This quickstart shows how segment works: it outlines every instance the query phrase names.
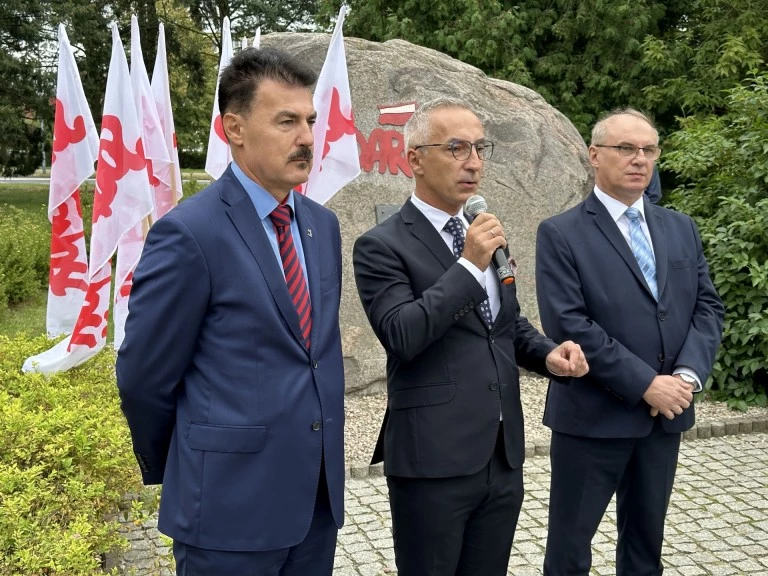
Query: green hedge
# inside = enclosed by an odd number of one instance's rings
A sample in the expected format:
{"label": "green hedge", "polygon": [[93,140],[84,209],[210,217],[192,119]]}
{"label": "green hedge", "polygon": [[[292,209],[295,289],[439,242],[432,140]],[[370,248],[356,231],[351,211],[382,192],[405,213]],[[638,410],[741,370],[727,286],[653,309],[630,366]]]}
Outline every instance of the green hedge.
{"label": "green hedge", "polygon": [[768,285],[768,124],[768,72],[748,78],[742,87],[731,90],[727,99],[729,107],[719,116],[681,118],[681,130],[672,134],[666,142],[673,151],[665,156],[664,165],[675,173],[684,183],[671,194],[670,200],[673,207],[691,215],[699,226],[713,281],[725,305],[723,338],[710,383],[713,399],[727,401],[730,407],[744,410],[750,405],[766,406],[768,402]]}
{"label": "green hedge", "polygon": [[50,227],[43,206],[39,210],[39,214],[21,210],[11,205],[3,204],[0,208],[0,312],[11,306],[24,301],[47,286],[50,257]]}
{"label": "green hedge", "polygon": [[46,377],[38,374],[21,374],[20,368],[25,358],[49,348],[51,343],[44,337],[9,339],[0,335],[0,559],[0,576],[57,575],[75,576],[102,574],[102,554],[125,547],[114,518],[126,495],[141,491],[140,475],[132,453],[129,433],[120,409],[114,374],[114,353],[107,349],[81,367]]}

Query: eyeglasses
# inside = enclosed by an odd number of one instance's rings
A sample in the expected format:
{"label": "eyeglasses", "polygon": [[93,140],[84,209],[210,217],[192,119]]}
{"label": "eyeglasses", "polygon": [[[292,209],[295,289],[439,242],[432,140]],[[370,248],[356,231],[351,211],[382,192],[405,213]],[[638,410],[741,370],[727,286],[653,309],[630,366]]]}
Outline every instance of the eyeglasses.
{"label": "eyeglasses", "polygon": [[645,158],[652,161],[657,159],[660,155],[662,150],[660,147],[654,146],[639,147],[631,145],[603,145],[595,144],[595,147],[610,148],[616,149],[622,157],[629,158],[635,158],[641,149],[645,157]]}
{"label": "eyeglasses", "polygon": [[450,150],[454,158],[459,161],[466,161],[471,155],[473,146],[474,147],[480,160],[485,161],[491,159],[493,153],[494,145],[492,141],[482,139],[473,143],[465,140],[459,140],[457,139],[445,144],[433,144],[419,145],[412,148],[415,150],[426,147],[442,147]]}

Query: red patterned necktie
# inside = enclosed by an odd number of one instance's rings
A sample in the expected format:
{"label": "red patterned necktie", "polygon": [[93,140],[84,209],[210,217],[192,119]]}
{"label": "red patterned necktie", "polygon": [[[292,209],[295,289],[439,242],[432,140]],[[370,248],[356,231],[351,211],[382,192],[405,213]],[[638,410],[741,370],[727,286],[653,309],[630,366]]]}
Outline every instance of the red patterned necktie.
{"label": "red patterned necktie", "polygon": [[310,346],[311,320],[311,306],[308,289],[301,264],[293,240],[291,232],[291,206],[280,204],[269,214],[275,228],[287,286],[298,315],[301,331],[308,350]]}

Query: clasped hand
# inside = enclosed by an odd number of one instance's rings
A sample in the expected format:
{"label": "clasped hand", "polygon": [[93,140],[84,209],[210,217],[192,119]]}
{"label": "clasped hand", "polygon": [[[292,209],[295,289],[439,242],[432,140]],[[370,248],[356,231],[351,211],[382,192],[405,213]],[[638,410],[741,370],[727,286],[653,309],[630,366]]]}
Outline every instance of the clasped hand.
{"label": "clasped hand", "polygon": [[676,416],[682,414],[683,410],[689,407],[693,399],[692,385],[682,380],[679,376],[663,375],[657,375],[653,380],[643,396],[643,399],[651,406],[650,415],[653,417],[660,413],[670,420]]}

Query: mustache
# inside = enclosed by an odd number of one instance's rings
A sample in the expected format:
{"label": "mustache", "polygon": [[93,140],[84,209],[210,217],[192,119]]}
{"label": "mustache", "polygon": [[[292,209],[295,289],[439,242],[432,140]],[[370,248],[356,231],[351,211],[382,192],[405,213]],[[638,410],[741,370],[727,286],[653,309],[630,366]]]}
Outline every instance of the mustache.
{"label": "mustache", "polygon": [[291,154],[288,159],[290,161],[301,160],[308,161],[312,160],[313,156],[313,152],[309,147],[305,146],[300,146],[298,150]]}

